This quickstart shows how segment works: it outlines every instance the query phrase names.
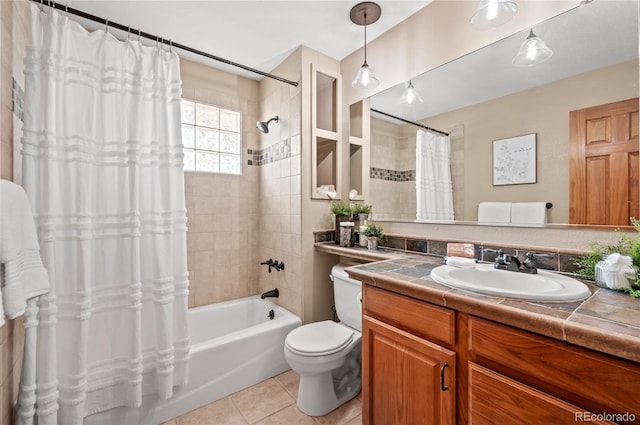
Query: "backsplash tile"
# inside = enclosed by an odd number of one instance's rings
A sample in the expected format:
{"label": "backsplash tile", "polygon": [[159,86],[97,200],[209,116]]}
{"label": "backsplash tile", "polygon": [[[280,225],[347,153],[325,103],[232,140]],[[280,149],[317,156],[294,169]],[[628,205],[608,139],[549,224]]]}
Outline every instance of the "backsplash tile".
{"label": "backsplash tile", "polygon": [[407,251],[409,251],[421,253],[427,253],[428,244],[426,240],[407,239]]}
{"label": "backsplash tile", "polygon": [[[422,239],[398,235],[385,235],[385,238],[379,242],[380,247],[436,256],[445,257],[447,250],[447,244],[450,242],[461,242],[459,241],[449,241]],[[536,250],[535,253],[538,254],[535,259],[538,268],[546,270],[557,271],[564,273],[573,274],[577,273],[577,268],[574,263],[578,255],[576,252],[568,252]],[[520,261],[524,261],[525,255],[529,250],[521,247],[499,246],[492,245],[488,246],[480,245],[476,244],[475,249],[476,253],[475,258],[481,261],[490,263],[494,262],[497,254],[496,250],[500,249],[506,254],[518,257]],[[322,242],[335,241],[335,234],[333,230],[325,231],[314,231],[315,242]]]}

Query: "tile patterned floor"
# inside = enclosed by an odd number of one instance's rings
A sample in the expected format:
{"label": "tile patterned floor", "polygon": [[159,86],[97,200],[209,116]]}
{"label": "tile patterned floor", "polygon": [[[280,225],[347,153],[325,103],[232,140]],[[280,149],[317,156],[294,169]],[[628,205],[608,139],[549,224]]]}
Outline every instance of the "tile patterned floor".
{"label": "tile patterned floor", "polygon": [[302,425],[361,425],[361,395],[326,415],[321,417],[310,417],[299,411],[296,404],[299,376],[291,370],[269,379],[169,421],[162,425]]}

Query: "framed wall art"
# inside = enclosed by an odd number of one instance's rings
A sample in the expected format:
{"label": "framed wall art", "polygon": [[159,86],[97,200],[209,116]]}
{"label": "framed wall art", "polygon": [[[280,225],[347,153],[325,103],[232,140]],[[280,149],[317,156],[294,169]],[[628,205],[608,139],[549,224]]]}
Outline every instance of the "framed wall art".
{"label": "framed wall art", "polygon": [[493,186],[536,183],[536,133],[526,135],[497,140],[493,140]]}

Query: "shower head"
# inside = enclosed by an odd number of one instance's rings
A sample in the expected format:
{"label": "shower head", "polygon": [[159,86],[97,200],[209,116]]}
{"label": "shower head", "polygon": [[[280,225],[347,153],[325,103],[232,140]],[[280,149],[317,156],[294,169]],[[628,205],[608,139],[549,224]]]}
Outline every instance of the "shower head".
{"label": "shower head", "polygon": [[279,117],[277,115],[265,122],[263,121],[258,121],[256,124],[256,128],[261,132],[266,134],[270,132],[269,131],[268,127],[271,121],[275,121],[277,122],[279,121]]}

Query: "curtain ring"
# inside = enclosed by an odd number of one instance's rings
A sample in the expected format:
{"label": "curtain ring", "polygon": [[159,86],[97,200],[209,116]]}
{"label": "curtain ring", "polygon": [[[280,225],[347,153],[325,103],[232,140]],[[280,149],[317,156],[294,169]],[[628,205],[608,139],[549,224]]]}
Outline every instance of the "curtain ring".
{"label": "curtain ring", "polygon": [[105,32],[108,33],[109,21],[109,20],[107,17],[105,20]]}
{"label": "curtain ring", "polygon": [[140,44],[141,40],[141,31],[139,30],[138,29],[137,34],[138,41]]}
{"label": "curtain ring", "polygon": [[44,0],[40,0],[40,12],[44,12]]}
{"label": "curtain ring", "polygon": [[170,38],[169,43],[169,52],[172,53],[173,51],[172,41]]}
{"label": "curtain ring", "polygon": [[127,30],[127,41],[129,41],[130,37],[130,25],[128,25]]}

